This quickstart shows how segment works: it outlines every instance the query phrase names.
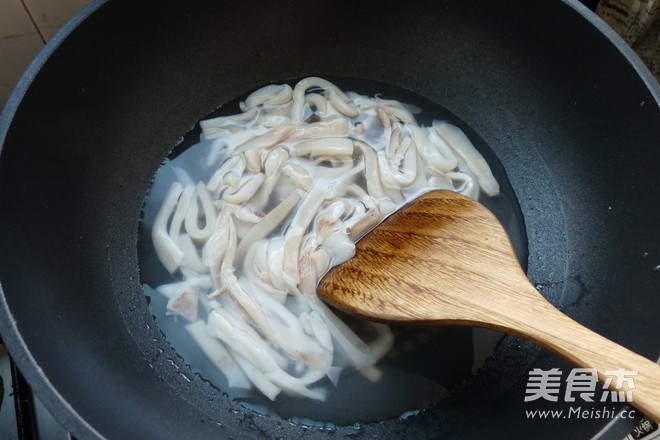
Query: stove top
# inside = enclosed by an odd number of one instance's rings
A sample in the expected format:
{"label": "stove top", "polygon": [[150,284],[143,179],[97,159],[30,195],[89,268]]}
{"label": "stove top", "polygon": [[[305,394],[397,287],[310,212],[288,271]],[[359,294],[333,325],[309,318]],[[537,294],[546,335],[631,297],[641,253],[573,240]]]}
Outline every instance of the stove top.
{"label": "stove top", "polygon": [[6,352],[4,345],[0,345],[0,380],[2,395],[0,402],[0,440],[75,440],[48,411],[31,390],[29,386]]}

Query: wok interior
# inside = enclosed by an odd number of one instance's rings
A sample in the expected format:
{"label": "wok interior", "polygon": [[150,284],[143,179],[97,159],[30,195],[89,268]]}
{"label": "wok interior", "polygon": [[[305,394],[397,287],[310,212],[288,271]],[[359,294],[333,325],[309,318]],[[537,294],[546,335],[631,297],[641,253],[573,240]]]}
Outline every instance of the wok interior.
{"label": "wok interior", "polygon": [[[493,432],[539,436],[589,436],[603,427],[608,420],[526,422],[523,398],[528,368],[569,367],[557,358],[513,338],[505,338],[495,358],[455,397],[416,417],[356,427],[313,430],[249,413],[194,374],[184,378],[187,368],[155,326],[140,285],[136,251],[137,227],[142,201],[160,161],[197,120],[238,95],[274,80],[311,75],[332,75],[378,80],[414,91],[448,108],[478,133],[500,158],[521,204],[529,240],[529,276],[545,296],[587,326],[651,359],[658,356],[654,338],[639,336],[658,334],[658,275],[652,270],[658,263],[657,200],[660,127],[657,100],[622,54],[568,5],[558,1],[467,4],[460,2],[374,6],[355,2],[343,8],[331,3],[277,3],[161,2],[157,6],[117,0],[102,5],[65,38],[43,65],[21,99],[6,136],[0,162],[2,217],[0,275],[7,305],[3,312],[3,335],[17,362],[47,405],[77,437],[207,438],[212,436],[261,437],[430,436],[451,433],[470,438]],[[21,97],[16,93],[5,117]]]}
{"label": "wok interior", "polygon": [[[191,179],[210,182],[209,174],[217,172],[218,166],[204,166],[219,139],[210,135],[201,145],[202,130],[200,124],[187,133],[169,154],[166,163],[160,167],[146,197],[138,234],[138,260],[140,277],[157,323],[169,342],[190,368],[244,406],[259,413],[313,426],[331,426],[375,422],[414,413],[447,396],[448,390],[460,387],[493,353],[502,334],[476,329],[449,327],[432,329],[401,326],[378,330],[355,318],[340,313],[341,320],[378,350],[379,358],[370,373],[377,372],[377,378],[350,365],[343,365],[336,386],[321,378],[308,387],[323,395],[323,399],[309,391],[307,396],[296,395],[301,392],[294,380],[305,376],[299,372],[288,371],[293,390],[268,397],[257,391],[263,382],[248,387],[228,365],[234,365],[232,355],[224,361],[218,361],[224,351],[204,354],[199,334],[191,334],[189,318],[206,334],[210,324],[202,312],[184,307],[187,319],[168,306],[167,285],[185,292],[197,292],[195,284],[168,284],[207,276],[203,268],[192,277],[190,266],[168,272],[161,255],[156,252],[154,235],[155,221],[173,184]],[[402,103],[413,112],[416,123],[425,128],[443,121],[467,134],[476,149],[488,163],[499,188],[499,194],[492,197],[482,191],[479,198],[503,223],[523,268],[527,265],[527,241],[519,205],[501,164],[485,142],[462,121],[441,106],[409,91],[377,81],[340,77],[327,77],[323,80],[345,92],[357,91],[365,97],[370,96]],[[207,128],[210,120],[241,114],[241,103],[248,103],[255,92],[251,91],[222,106],[204,118]],[[255,253],[233,258],[237,274],[244,270],[245,265],[257,265]],[[333,365],[342,365],[342,351],[338,346],[337,335],[333,335]],[[262,300],[253,290],[256,285],[244,280],[246,292],[260,305]],[[201,223],[221,228],[228,227],[229,219],[222,222],[206,218]],[[382,344],[392,335],[393,346],[385,350],[374,341],[377,334]],[[232,293],[224,292],[221,305],[231,308]],[[313,173],[325,173],[328,168],[310,167],[314,179],[324,178]],[[302,320],[299,309],[290,308],[291,318]],[[268,212],[268,208],[258,208],[262,202],[255,200],[245,204]],[[373,196],[373,200],[392,202],[389,195]],[[468,186],[457,188],[473,197],[478,197]],[[288,87],[294,87],[305,79],[288,80]],[[243,347],[260,342],[242,340]],[[416,169],[423,174],[430,163]],[[200,309],[208,307],[208,302],[200,300]],[[282,267],[269,276],[281,276]],[[376,134],[368,138],[377,146]],[[358,133],[350,131],[347,136],[352,139]],[[178,203],[188,206],[181,195]],[[414,191],[408,185],[403,194]],[[315,234],[314,226],[305,234]],[[226,163],[221,155],[217,163]],[[208,292],[213,299],[218,293]],[[294,220],[283,220],[286,225]]]}

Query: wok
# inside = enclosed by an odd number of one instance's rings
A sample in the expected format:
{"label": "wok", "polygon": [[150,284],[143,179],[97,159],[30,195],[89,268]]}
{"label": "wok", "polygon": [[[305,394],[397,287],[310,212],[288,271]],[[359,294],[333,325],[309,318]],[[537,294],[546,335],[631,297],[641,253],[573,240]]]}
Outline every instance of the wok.
{"label": "wok", "polygon": [[[524,411],[535,407],[523,397],[530,368],[570,370],[560,358],[513,337],[503,338],[494,357],[452,397],[411,418],[348,426],[315,428],[257,415],[230,400],[191,370],[169,345],[155,323],[140,283],[136,244],[141,207],[155,171],[179,138],[207,113],[247,91],[274,81],[311,75],[372,79],[411,90],[449,109],[481,136],[502,162],[524,214],[529,250],[528,275],[542,293],[569,315],[601,334],[651,359],[659,358],[660,300],[660,243],[658,190],[660,186],[660,87],[630,50],[591,13],[575,1],[523,1],[353,2],[289,1],[284,2],[95,1],[59,33],[29,68],[2,114],[0,170],[0,279],[2,283],[0,331],[16,363],[47,408],[78,438],[485,438],[584,438],[598,434],[620,439],[635,420],[595,418],[528,420]],[[559,400],[552,409],[568,409],[572,403]],[[627,408],[621,403],[611,405],[617,412]]]}

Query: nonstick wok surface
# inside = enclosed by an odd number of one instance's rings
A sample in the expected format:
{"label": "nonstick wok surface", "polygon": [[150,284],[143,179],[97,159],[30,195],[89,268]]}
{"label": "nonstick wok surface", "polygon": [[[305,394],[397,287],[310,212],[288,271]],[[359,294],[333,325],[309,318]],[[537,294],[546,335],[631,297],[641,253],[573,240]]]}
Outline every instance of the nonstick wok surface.
{"label": "nonstick wok surface", "polygon": [[[232,402],[192,372],[167,343],[153,320],[140,284],[136,246],[140,210],[154,172],[173,145],[204,115],[247,91],[271,82],[310,75],[371,79],[409,89],[446,107],[479,134],[499,157],[520,202],[529,241],[528,276],[550,301],[595,331],[650,358],[659,358],[660,264],[659,206],[660,118],[658,85],[628,48],[576,1],[526,1],[349,2],[293,1],[288,2],[146,1],[111,0],[94,2],[60,33],[33,63],[10,100],[0,120],[0,224],[1,333],[15,361],[43,402],[77,438],[485,438],[588,438],[604,429],[608,436],[621,438],[632,422],[597,419],[528,421],[524,411],[534,407],[523,401],[528,371],[533,367],[571,369],[563,360],[526,342],[506,336],[493,359],[456,396],[416,416],[374,424],[323,429],[306,427],[257,415]],[[559,401],[554,408],[569,408],[569,403]]]}

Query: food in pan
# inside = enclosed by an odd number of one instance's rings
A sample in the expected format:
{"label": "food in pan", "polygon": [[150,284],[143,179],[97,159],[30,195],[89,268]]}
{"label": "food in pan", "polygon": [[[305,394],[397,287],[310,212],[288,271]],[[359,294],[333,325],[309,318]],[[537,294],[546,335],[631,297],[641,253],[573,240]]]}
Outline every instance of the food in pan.
{"label": "food in pan", "polygon": [[154,250],[163,266],[172,274],[172,281],[155,288],[168,299],[165,312],[176,315],[198,346],[225,376],[230,387],[256,388],[271,400],[283,393],[323,400],[326,395],[323,378],[338,386],[341,369],[353,367],[375,381],[380,375],[375,363],[392,347],[393,335],[387,325],[370,323],[369,339],[360,336],[314,295],[317,282],[330,267],[352,258],[355,240],[408,201],[433,188],[452,189],[477,199],[481,191],[490,197],[498,194],[500,188],[485,160],[462,131],[448,122],[436,121],[426,127],[417,124],[414,107],[392,100],[345,92],[327,80],[310,76],[291,87],[286,84],[268,85],[250,94],[241,104],[242,113],[201,121],[202,143],[196,147],[195,163],[186,169],[171,165],[176,180],[171,184],[150,227]]}

